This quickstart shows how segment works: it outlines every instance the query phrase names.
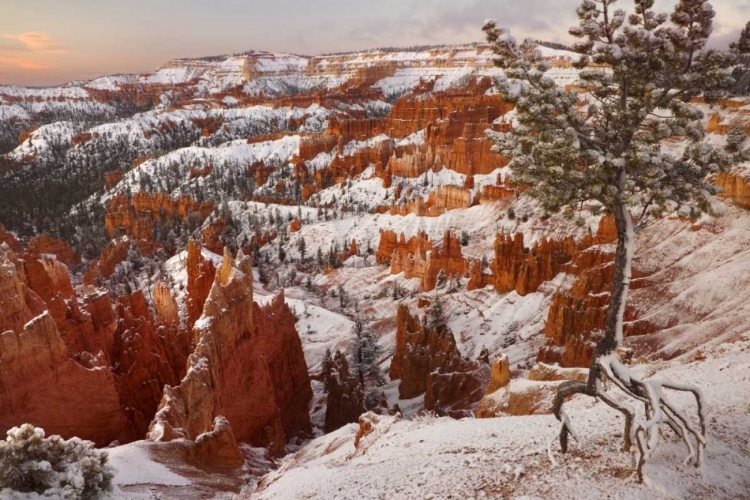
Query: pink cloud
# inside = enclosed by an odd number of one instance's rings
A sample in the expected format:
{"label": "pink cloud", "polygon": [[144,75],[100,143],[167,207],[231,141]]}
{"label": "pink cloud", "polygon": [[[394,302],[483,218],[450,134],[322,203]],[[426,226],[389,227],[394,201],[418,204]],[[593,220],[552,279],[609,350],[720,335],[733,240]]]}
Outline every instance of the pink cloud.
{"label": "pink cloud", "polygon": [[16,35],[4,35],[7,37],[13,37],[18,41],[25,45],[30,51],[52,54],[62,54],[68,51],[56,40],[52,37],[48,35],[36,32],[26,32]]}
{"label": "pink cloud", "polygon": [[34,32],[26,32],[18,34],[0,34],[0,42],[6,41],[11,44],[0,45],[0,68],[15,68],[23,70],[41,70],[55,67],[44,61],[51,56],[66,54],[68,50],[53,37],[42,33]]}
{"label": "pink cloud", "polygon": [[52,66],[31,59],[15,57],[0,57],[0,67],[7,66],[15,67],[30,70],[48,69]]}

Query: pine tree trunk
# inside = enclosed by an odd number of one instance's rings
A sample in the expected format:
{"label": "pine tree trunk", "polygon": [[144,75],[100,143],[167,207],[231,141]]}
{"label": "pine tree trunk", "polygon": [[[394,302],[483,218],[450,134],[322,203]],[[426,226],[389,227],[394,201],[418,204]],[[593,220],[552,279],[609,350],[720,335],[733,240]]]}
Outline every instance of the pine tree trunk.
{"label": "pine tree trunk", "polygon": [[632,219],[626,206],[622,203],[618,203],[613,209],[617,233],[617,245],[614,263],[614,271],[613,284],[605,322],[604,337],[597,345],[592,360],[587,389],[593,394],[595,390],[595,381],[600,375],[599,370],[598,359],[615,351],[620,347],[623,339],[623,325],[626,302],[631,279],[632,263],[635,247],[635,234]]}

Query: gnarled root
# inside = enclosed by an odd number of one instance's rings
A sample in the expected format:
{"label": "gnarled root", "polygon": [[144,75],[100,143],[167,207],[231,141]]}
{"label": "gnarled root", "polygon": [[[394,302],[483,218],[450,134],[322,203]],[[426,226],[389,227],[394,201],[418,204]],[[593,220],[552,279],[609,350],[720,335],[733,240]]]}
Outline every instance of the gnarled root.
{"label": "gnarled root", "polygon": [[[615,353],[597,359],[597,377],[589,384],[575,381],[567,382],[560,385],[553,406],[554,414],[561,423],[559,438],[562,452],[567,453],[569,434],[579,441],[563,408],[565,398],[575,394],[586,394],[601,400],[614,409],[622,413],[625,418],[623,450],[630,451],[634,441],[638,448],[637,476],[639,481],[643,480],[643,466],[658,445],[662,424],[666,424],[686,445],[688,453],[683,463],[687,464],[692,462],[697,466],[701,465],[706,443],[706,423],[705,406],[701,392],[698,387],[661,380],[642,380],[632,374],[628,368],[622,364]],[[698,426],[669,400],[663,392],[664,388],[676,391],[693,393],[698,407]],[[635,412],[632,407],[611,397],[604,389],[601,379],[608,379],[628,396],[643,403],[646,420],[633,429]]]}

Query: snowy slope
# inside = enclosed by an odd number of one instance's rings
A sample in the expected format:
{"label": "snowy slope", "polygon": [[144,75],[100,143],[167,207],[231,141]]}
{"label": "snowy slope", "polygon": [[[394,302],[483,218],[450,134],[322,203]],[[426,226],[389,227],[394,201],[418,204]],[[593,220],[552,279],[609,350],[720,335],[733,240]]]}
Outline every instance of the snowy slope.
{"label": "snowy slope", "polygon": [[353,424],[314,441],[284,461],[282,467],[262,480],[258,490],[245,492],[244,499],[366,499],[531,498],[596,498],[663,499],[743,498],[750,490],[750,422],[747,418],[747,396],[750,392],[750,337],[746,333],[740,341],[711,348],[706,361],[661,363],[650,367],[641,366],[639,371],[673,380],[701,384],[707,398],[711,420],[706,462],[702,469],[681,466],[684,446],[671,435],[645,468],[645,484],[637,484],[633,478],[629,454],[620,452],[621,418],[604,405],[585,398],[573,400],[569,412],[579,434],[584,437],[583,447],[566,457],[554,451],[559,467],[553,468],[547,455],[548,441],[557,435],[557,423],[552,415],[482,419],[419,418],[411,421],[393,421],[386,419],[356,450],[353,443],[357,425]]}

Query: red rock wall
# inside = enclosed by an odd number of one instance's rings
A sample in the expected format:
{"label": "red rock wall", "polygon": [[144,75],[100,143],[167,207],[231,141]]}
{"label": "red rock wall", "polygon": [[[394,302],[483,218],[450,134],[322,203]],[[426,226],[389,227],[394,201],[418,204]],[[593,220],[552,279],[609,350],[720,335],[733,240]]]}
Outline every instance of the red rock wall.
{"label": "red rock wall", "polygon": [[28,251],[32,253],[40,254],[50,254],[55,255],[57,260],[68,266],[75,266],[81,263],[80,257],[68,244],[61,240],[42,234],[30,239],[28,246]]}
{"label": "red rock wall", "polygon": [[213,285],[216,270],[212,262],[203,257],[201,251],[201,246],[192,240],[188,243],[186,268],[188,277],[187,282],[187,304],[188,328],[192,329],[193,325],[202,314],[204,305]]}
{"label": "red rock wall", "polygon": [[153,241],[153,226],[173,217],[178,217],[184,221],[192,213],[197,214],[202,222],[213,210],[213,202],[209,200],[200,204],[188,196],[182,196],[175,201],[168,193],[157,193],[153,194],[138,192],[129,197],[122,195],[114,195],[108,205],[105,220],[105,227],[110,238],[123,234],[131,237],[136,240]]}
{"label": "red rock wall", "polygon": [[0,362],[0,433],[25,421],[44,427],[49,434],[59,434],[66,438],[77,436],[94,441],[98,446],[105,446],[115,439],[125,442],[136,438],[135,431],[122,413],[117,393],[115,376],[108,370],[89,369],[68,357],[68,350],[53,318],[41,300],[24,282],[24,275],[16,271],[22,266],[14,254],[0,250],[0,315]]}
{"label": "red rock wall", "polygon": [[381,231],[381,236],[376,255],[377,262],[381,264],[390,263],[390,270],[391,274],[405,273],[406,279],[419,278],[422,282],[423,291],[432,291],[435,287],[438,273],[443,269],[448,276],[465,276],[469,270],[468,262],[463,256],[459,242],[451,232],[445,232],[441,246],[434,247],[425,233],[419,233],[407,240],[402,232],[397,241],[395,234],[391,231]]}

